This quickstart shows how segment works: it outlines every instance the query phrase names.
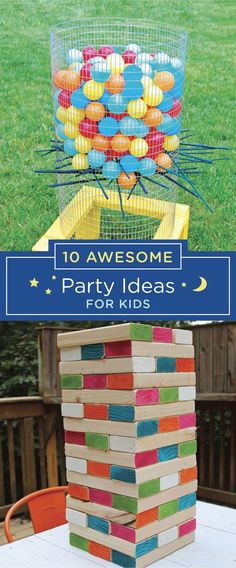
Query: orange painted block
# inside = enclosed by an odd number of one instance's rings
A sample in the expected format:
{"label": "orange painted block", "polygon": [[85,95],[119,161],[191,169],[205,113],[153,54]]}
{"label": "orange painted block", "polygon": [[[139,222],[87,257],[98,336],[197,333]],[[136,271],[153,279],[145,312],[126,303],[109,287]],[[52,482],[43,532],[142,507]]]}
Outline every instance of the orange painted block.
{"label": "orange painted block", "polygon": [[108,389],[121,390],[132,390],[133,388],[133,374],[131,373],[116,373],[112,374],[108,374],[107,376],[108,382]]}
{"label": "orange painted block", "polygon": [[89,541],[88,548],[88,552],[92,554],[93,555],[108,561],[111,561],[111,549],[103,545],[96,543],[92,541]]}
{"label": "orange painted block", "polygon": [[197,466],[194,467],[182,470],[180,474],[180,483],[183,484],[190,482],[196,479],[197,477]]}
{"label": "orange painted block", "polygon": [[195,364],[194,359],[188,358],[177,358],[176,361],[176,372],[194,372],[195,370]]}
{"label": "orange painted block", "polygon": [[158,507],[153,507],[155,508],[150,509],[136,515],[136,520],[134,524],[135,528],[137,528],[137,529],[145,526],[158,520]]}
{"label": "orange painted block", "polygon": [[105,420],[109,419],[108,418],[108,405],[104,404],[85,404],[84,407],[84,417],[88,419]]}
{"label": "orange painted block", "polygon": [[78,485],[73,483],[69,483],[68,486],[68,494],[72,497],[85,501],[89,501],[89,490],[87,487]]}
{"label": "orange painted block", "polygon": [[176,417],[170,417],[160,418],[158,422],[158,433],[161,433],[175,431],[179,429],[179,418],[178,416]]}
{"label": "orange painted block", "polygon": [[87,471],[88,475],[96,476],[97,477],[110,478],[110,465],[108,464],[90,461],[88,461],[87,464]]}

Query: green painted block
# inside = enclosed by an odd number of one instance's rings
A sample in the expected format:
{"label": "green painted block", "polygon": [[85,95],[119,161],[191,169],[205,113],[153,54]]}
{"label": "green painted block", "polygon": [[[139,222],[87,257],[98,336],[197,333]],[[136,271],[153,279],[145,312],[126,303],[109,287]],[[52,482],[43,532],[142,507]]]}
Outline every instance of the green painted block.
{"label": "green painted block", "polygon": [[137,340],[146,341],[152,341],[152,326],[144,324],[134,323],[130,323],[130,339],[132,340],[139,341]]}
{"label": "green painted block", "polygon": [[193,440],[189,441],[183,442],[179,444],[179,457],[183,457],[188,456],[192,454],[195,454],[197,450],[197,444],[196,440]]}
{"label": "green painted block", "polygon": [[137,514],[138,508],[138,503],[137,499],[130,497],[114,494],[112,494],[112,506],[117,509],[122,510],[135,514]]}
{"label": "green painted block", "polygon": [[83,376],[81,375],[61,375],[61,388],[64,389],[82,389],[83,387]]}
{"label": "green painted block", "polygon": [[165,518],[174,514],[178,512],[179,508],[178,501],[178,499],[176,499],[160,505],[159,508],[158,514],[159,520],[165,519]]}
{"label": "green painted block", "polygon": [[109,449],[109,436],[104,434],[89,433],[85,433],[85,440],[86,446],[106,451]]}
{"label": "green painted block", "polygon": [[85,538],[77,535],[73,533],[70,533],[69,538],[70,544],[84,551],[88,552],[88,547],[89,541]]}
{"label": "green painted block", "polygon": [[160,388],[160,403],[168,403],[177,402],[179,398],[178,388],[173,387],[175,388],[169,387],[171,388]]}
{"label": "green painted block", "polygon": [[144,498],[157,494],[160,490],[160,479],[155,479],[145,482],[141,483],[139,486],[138,490],[138,494],[139,498]]}

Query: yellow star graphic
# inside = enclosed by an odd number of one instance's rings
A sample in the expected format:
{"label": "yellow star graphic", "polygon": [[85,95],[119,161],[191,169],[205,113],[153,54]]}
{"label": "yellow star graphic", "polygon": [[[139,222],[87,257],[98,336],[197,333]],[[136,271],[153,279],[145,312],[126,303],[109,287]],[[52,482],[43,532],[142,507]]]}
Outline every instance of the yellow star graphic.
{"label": "yellow star graphic", "polygon": [[33,287],[37,287],[39,283],[39,281],[37,281],[35,277],[33,279],[29,281],[32,288]]}
{"label": "yellow star graphic", "polygon": [[45,291],[46,295],[50,295],[52,292],[53,291],[49,288],[47,289],[45,289]]}
{"label": "yellow star graphic", "polygon": [[181,286],[184,288],[188,285],[187,284],[186,282],[182,282]]}
{"label": "yellow star graphic", "polygon": [[53,275],[52,278],[52,280],[56,280],[56,275]]}

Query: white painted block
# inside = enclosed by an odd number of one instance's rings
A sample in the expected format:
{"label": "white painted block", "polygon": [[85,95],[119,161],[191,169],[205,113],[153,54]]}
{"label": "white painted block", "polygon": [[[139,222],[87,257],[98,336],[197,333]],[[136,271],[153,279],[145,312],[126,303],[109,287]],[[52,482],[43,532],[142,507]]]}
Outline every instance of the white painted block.
{"label": "white painted block", "polygon": [[184,387],[179,387],[179,401],[186,401],[195,400],[196,396],[196,387],[192,386],[188,386]]}
{"label": "white painted block", "polygon": [[84,409],[83,404],[75,403],[62,403],[61,408],[61,410],[62,416],[67,417],[79,418],[83,418],[84,416]]}
{"label": "white painted block", "polygon": [[117,436],[111,435],[110,438],[110,449],[116,451],[131,453],[135,453],[136,449],[136,439],[123,436]]}
{"label": "white painted block", "polygon": [[61,353],[61,361],[72,361],[81,360],[81,347],[79,346],[77,347],[65,348],[61,350],[60,355]]}
{"label": "white painted block", "polygon": [[179,476],[178,472],[176,473],[171,474],[161,477],[160,480],[160,491],[162,491],[168,489],[172,487],[178,486],[179,480]]}
{"label": "white painted block", "polygon": [[67,470],[84,474],[88,473],[87,472],[87,460],[76,458],[70,457],[66,457],[66,468]]}
{"label": "white painted block", "polygon": [[177,539],[178,539],[178,527],[176,526],[162,532],[158,534],[158,548],[167,544]]}
{"label": "white painted block", "polygon": [[73,509],[67,508],[66,511],[66,517],[67,521],[75,524],[81,527],[87,527],[88,525],[87,514],[82,512],[77,511]]}
{"label": "white painted block", "polygon": [[179,344],[192,344],[193,342],[193,335],[192,331],[188,330],[178,329],[174,329],[173,332],[173,339],[174,343]]}
{"label": "white painted block", "polygon": [[133,360],[133,372],[138,372],[142,373],[142,372],[146,373],[151,372],[155,372],[156,370],[155,358],[153,357],[133,357],[132,362]]}

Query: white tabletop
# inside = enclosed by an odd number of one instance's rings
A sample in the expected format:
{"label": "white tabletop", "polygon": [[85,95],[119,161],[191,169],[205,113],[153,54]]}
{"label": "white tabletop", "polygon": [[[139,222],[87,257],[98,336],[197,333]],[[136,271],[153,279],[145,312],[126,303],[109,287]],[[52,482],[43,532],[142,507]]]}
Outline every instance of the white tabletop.
{"label": "white tabletop", "polygon": [[[202,502],[197,503],[197,526],[196,541],[152,565],[153,568],[236,568],[236,511],[232,509],[209,504]],[[0,568],[7,568],[116,568],[114,564],[92,556],[69,545],[68,538],[68,525],[62,526],[0,547]]]}

